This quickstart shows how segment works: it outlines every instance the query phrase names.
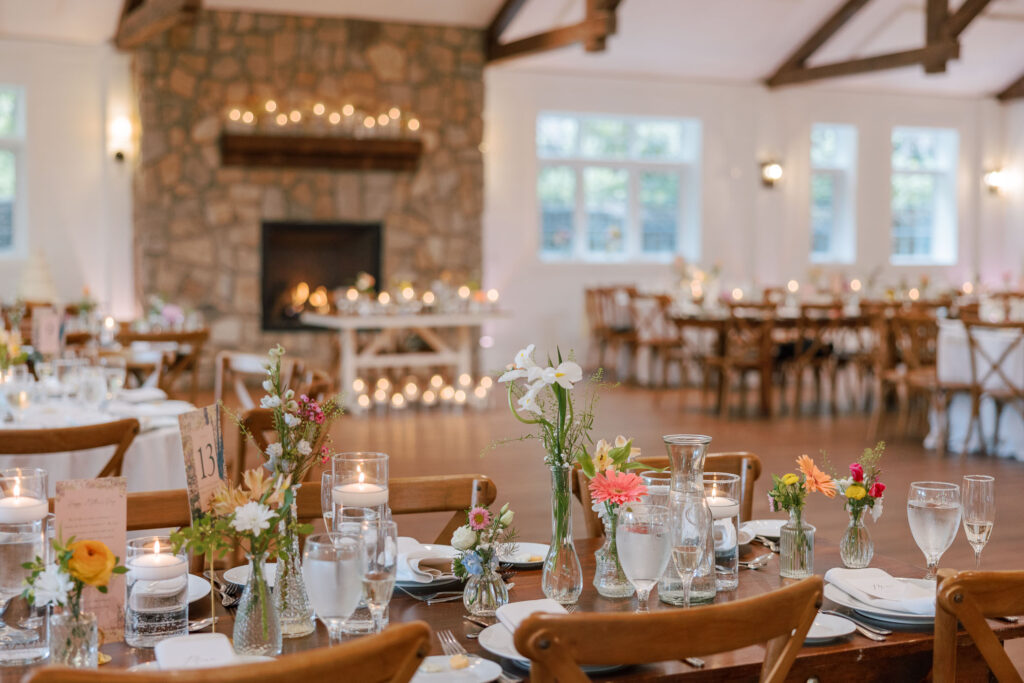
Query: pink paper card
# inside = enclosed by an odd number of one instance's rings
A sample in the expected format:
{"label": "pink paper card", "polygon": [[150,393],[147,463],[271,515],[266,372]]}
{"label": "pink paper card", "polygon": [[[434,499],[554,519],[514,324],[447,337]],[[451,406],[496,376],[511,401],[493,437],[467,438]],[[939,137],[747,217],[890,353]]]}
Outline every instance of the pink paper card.
{"label": "pink paper card", "polygon": [[32,315],[32,335],[31,340],[34,350],[45,356],[56,355],[60,353],[60,316],[58,312],[49,308],[37,308]]}
{"label": "pink paper card", "polygon": [[215,404],[179,416],[179,425],[181,433],[190,508],[193,519],[210,510],[213,494],[225,479],[225,471],[219,406]]}
{"label": "pink paper card", "polygon": [[[126,479],[121,476],[94,479],[57,481],[56,486],[55,516],[57,537],[66,541],[73,536],[77,540],[96,540],[105,543],[123,565],[126,551]],[[92,587],[86,587],[83,593],[83,609],[96,614],[102,642],[115,642],[123,640],[124,618],[125,580],[123,575],[113,574],[110,580],[107,593],[103,594]]]}

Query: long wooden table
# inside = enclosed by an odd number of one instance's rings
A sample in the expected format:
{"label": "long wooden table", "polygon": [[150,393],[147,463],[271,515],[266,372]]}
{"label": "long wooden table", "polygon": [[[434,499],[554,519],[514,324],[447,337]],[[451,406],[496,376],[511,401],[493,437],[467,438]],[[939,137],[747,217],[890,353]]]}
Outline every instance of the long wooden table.
{"label": "long wooden table", "polygon": [[[933,635],[931,628],[907,627],[877,622],[895,632],[883,642],[870,641],[856,633],[831,644],[803,647],[787,680],[862,683],[899,681],[905,683],[925,680],[931,668]],[[690,683],[757,681],[764,652],[763,646],[753,646],[736,651],[705,657],[706,667],[699,670],[679,660],[631,667],[597,680],[624,681],[683,681]],[[390,610],[391,622],[426,621],[434,630],[451,629],[470,653],[497,660],[466,635],[480,629],[463,619],[466,613],[461,601],[430,605],[396,591]],[[635,604],[634,598],[614,600],[600,597],[591,584],[594,571],[594,551],[600,546],[600,539],[582,539],[576,542],[584,572],[584,590],[576,612],[633,611]],[[716,603],[754,596],[779,588],[787,581],[779,577],[777,556],[762,570],[741,570],[738,591],[718,594]],[[966,633],[960,634],[957,672],[961,681],[987,681],[987,668]],[[153,650],[129,648],[121,642],[101,646],[101,651],[112,656],[112,662],[102,667],[126,667],[153,659]],[[510,597],[514,601],[542,598],[539,570],[516,572]],[[284,641],[284,654],[328,646],[327,632],[320,623],[315,633],[306,637]],[[818,540],[814,565],[819,574],[840,564],[837,546]],[[922,576],[921,568],[876,555],[872,565],[898,576]],[[989,622],[1001,640],[1024,637],[1024,623]],[[0,683],[16,683],[27,672],[27,667],[0,668]],[[218,623],[218,631],[231,634],[231,617],[218,605],[218,613],[225,615]],[[526,679],[529,674],[506,660],[502,664],[507,674]],[[196,603],[192,619],[208,615],[208,598]],[[651,610],[678,609],[659,603],[654,595],[651,601]],[[746,555],[762,554],[768,551],[755,544]],[[432,639],[432,654],[442,654],[437,638]],[[826,600],[825,607],[848,611]]]}

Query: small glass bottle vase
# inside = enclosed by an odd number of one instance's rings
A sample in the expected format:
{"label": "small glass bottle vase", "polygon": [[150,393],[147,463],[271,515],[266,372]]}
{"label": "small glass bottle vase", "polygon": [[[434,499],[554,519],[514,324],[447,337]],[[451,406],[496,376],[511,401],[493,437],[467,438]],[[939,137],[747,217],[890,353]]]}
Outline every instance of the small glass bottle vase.
{"label": "small glass bottle vase", "polygon": [[603,546],[595,552],[595,572],[593,584],[600,595],[610,598],[624,598],[632,596],[635,590],[622,568],[618,558],[615,531],[617,515],[603,517],[605,540]]}
{"label": "small glass bottle vase", "polygon": [[98,631],[96,615],[92,613],[81,613],[77,617],[69,611],[51,614],[49,618],[49,638],[50,664],[78,668],[98,668]]}
{"label": "small glass bottle vase", "polygon": [[800,511],[790,511],[790,520],[781,527],[780,536],[780,575],[784,578],[801,579],[813,575],[814,541],[815,527],[804,522]]}
{"label": "small glass bottle vase", "polygon": [[249,575],[235,615],[233,638],[234,651],[238,654],[272,656],[280,654],[282,649],[282,637],[278,611],[273,602],[273,597],[266,580],[265,555],[248,556],[249,564]]}
{"label": "small glass bottle vase", "polygon": [[501,576],[492,567],[484,567],[479,575],[470,576],[465,586],[463,594],[463,603],[468,613],[473,616],[484,617],[493,617],[498,608],[508,603],[509,599],[508,590]]}
{"label": "small glass bottle vase", "polygon": [[840,540],[839,546],[841,559],[845,567],[853,569],[865,568],[869,565],[873,555],[873,543],[863,519],[863,510],[850,512],[850,521]]}
{"label": "small glass bottle vase", "polygon": [[[311,606],[302,571],[298,534],[293,531],[287,531],[283,541],[288,550],[287,559],[279,559],[276,565],[276,576],[274,594],[275,606],[279,616],[281,636],[285,638],[296,638],[311,634],[315,629],[314,613]],[[290,513],[293,520],[297,514],[296,506],[293,502]],[[286,524],[289,529],[294,529],[290,519],[281,523]]]}
{"label": "small glass bottle vase", "polygon": [[576,604],[582,592],[583,582],[582,568],[573,541],[570,477],[574,474],[572,468],[567,466],[551,466],[552,496],[552,535],[550,547],[543,565],[542,576],[542,589],[545,596],[563,605]]}

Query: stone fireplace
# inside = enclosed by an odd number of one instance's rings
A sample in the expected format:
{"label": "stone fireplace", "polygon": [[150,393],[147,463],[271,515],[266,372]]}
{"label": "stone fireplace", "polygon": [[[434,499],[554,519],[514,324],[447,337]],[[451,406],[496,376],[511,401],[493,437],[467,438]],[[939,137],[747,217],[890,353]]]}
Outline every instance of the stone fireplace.
{"label": "stone fireplace", "polygon": [[[472,29],[246,13],[201,11],[194,27],[177,27],[136,51],[133,64],[141,123],[140,156],[134,187],[135,255],[140,296],[159,292],[172,301],[200,309],[210,324],[212,350],[227,348],[259,351],[280,340],[292,354],[327,359],[327,346],[322,335],[265,329],[262,313],[261,267],[275,257],[262,247],[264,224],[380,224],[380,282],[428,283],[448,271],[455,278],[479,279],[481,265],[483,54],[483,33]],[[231,108],[243,107],[257,112],[270,98],[287,107],[308,108],[321,101],[338,108],[345,102],[373,112],[396,106],[420,119],[423,150],[414,171],[305,169],[282,166],[224,166],[217,146]]]}

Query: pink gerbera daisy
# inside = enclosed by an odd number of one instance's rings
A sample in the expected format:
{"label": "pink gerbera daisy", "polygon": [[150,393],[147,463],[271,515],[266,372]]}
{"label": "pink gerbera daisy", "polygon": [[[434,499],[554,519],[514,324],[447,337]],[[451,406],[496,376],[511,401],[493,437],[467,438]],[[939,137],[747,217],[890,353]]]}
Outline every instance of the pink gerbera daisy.
{"label": "pink gerbera daisy", "polygon": [[598,502],[609,502],[617,505],[621,505],[633,502],[637,502],[647,493],[647,489],[638,475],[630,473],[617,472],[609,468],[606,472],[597,474],[590,482],[589,487],[594,500]]}
{"label": "pink gerbera daisy", "polygon": [[486,529],[490,524],[492,520],[492,515],[486,508],[480,507],[474,507],[469,514],[469,524],[472,529],[478,531]]}

